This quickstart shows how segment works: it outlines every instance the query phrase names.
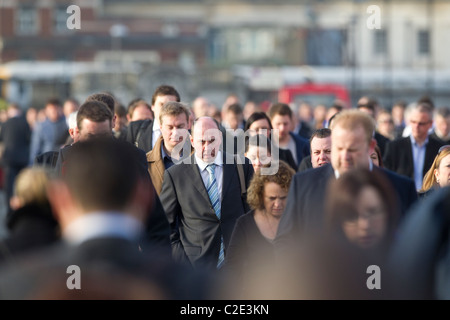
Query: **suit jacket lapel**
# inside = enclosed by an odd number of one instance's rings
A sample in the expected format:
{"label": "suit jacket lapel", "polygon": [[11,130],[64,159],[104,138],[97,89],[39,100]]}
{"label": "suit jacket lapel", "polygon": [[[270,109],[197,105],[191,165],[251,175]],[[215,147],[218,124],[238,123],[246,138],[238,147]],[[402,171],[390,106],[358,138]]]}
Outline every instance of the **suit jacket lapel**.
{"label": "suit jacket lapel", "polygon": [[413,156],[412,143],[410,139],[410,137],[406,137],[405,140],[405,150],[407,158],[407,166],[408,164],[407,170],[407,174],[410,178],[414,179],[414,160]]}

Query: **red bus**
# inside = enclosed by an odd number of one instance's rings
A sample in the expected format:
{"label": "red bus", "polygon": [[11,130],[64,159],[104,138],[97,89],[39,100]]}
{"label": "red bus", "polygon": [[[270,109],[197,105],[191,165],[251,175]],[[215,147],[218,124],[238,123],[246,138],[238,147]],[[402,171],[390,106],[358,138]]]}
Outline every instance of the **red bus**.
{"label": "red bus", "polygon": [[339,101],[347,107],[351,108],[351,101],[349,91],[345,86],[337,84],[307,83],[302,83],[304,84],[290,85],[283,86],[278,93],[278,101],[285,103],[296,103],[307,102],[314,106],[321,104],[329,107],[336,102]]}

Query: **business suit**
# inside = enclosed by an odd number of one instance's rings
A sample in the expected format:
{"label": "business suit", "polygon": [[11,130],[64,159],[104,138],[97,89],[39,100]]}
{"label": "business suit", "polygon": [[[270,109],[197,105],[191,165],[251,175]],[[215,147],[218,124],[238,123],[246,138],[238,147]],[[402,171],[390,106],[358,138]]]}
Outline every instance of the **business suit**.
{"label": "business suit", "polygon": [[[134,240],[112,235],[106,235],[88,239],[80,244],[70,245],[64,242],[58,243],[43,250],[24,255],[18,259],[11,265],[3,265],[0,271],[0,298],[9,300],[36,299],[100,299],[104,300],[117,299],[156,299],[160,300],[185,299],[207,299],[208,287],[213,283],[205,272],[200,274],[190,268],[176,263],[168,256],[154,249],[143,252],[139,251],[139,243]],[[69,266],[76,266],[80,267],[81,285],[80,290],[68,289],[67,283],[71,283],[70,277],[76,273],[67,271]]]}
{"label": "business suit", "polygon": [[[384,167],[401,175],[414,179],[414,164],[412,146],[410,136],[392,141],[387,144],[383,160]],[[429,136],[429,140],[426,146],[424,165],[422,174],[422,178],[430,168],[437,154],[439,149],[444,143]]]}
{"label": "business suit", "polygon": [[127,131],[125,140],[133,144],[137,147],[141,149],[145,152],[149,152],[153,146],[152,142],[153,136],[153,120],[148,119],[146,120],[139,120],[130,122],[127,127]]}
{"label": "business suit", "polygon": [[1,162],[4,170],[5,180],[4,188],[8,209],[9,207],[9,200],[13,194],[13,187],[15,179],[21,170],[27,166],[29,159],[31,130],[24,116],[21,115],[12,117],[3,124],[0,133],[0,141],[3,143],[4,149]]}
{"label": "business suit", "polygon": [[[276,240],[276,247],[283,248],[287,245],[291,244],[295,236],[302,236],[323,229],[324,221],[324,209],[327,186],[329,181],[335,178],[334,169],[330,163],[320,167],[296,173],[291,183],[288,195],[286,207],[281,219],[278,230]],[[401,214],[404,216],[412,204],[416,202],[417,196],[414,183],[411,179],[403,177],[386,169],[373,166],[373,171],[386,176],[389,180],[396,191],[398,196]]]}
{"label": "business suit", "polygon": [[[184,163],[172,166],[164,172],[164,180],[161,195],[161,200],[171,227],[171,234],[172,254],[175,260],[190,264],[196,267],[204,266],[208,268],[216,268],[222,235],[224,240],[225,254],[237,218],[249,211],[246,199],[242,199],[239,176],[233,155],[223,153],[223,178],[221,204],[221,217],[219,222],[210,200],[194,155],[187,159],[191,163]],[[253,168],[246,157],[243,165],[245,182],[247,189],[253,173]]]}

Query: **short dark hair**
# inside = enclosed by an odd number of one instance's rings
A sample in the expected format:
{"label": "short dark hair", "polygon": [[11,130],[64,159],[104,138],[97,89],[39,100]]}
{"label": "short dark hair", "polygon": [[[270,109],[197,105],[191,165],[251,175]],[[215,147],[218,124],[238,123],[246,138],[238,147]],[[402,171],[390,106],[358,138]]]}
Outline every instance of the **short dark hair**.
{"label": "short dark hair", "polygon": [[243,111],[242,106],[238,103],[234,103],[230,105],[229,105],[226,111],[227,112],[231,112],[236,115],[239,115],[243,113]]}
{"label": "short dark hair", "polygon": [[178,92],[173,86],[167,85],[162,85],[158,87],[157,87],[153,94],[151,102],[152,105],[154,105],[157,97],[160,96],[166,96],[168,95],[175,96],[177,102],[180,102],[180,96]]}
{"label": "short dark hair", "polygon": [[106,92],[102,92],[98,93],[94,93],[87,97],[86,102],[91,101],[99,101],[104,103],[108,107],[112,114],[114,114],[115,104],[116,106],[116,100],[113,95],[110,94]]}
{"label": "short dark hair", "polygon": [[269,118],[265,112],[255,112],[250,115],[246,122],[244,131],[247,131],[253,123],[259,120],[264,119],[268,121],[269,126],[271,130],[273,129],[270,118]]}
{"label": "short dark hair", "polygon": [[316,137],[319,138],[326,138],[331,136],[331,129],[327,128],[318,128],[320,129],[316,129],[311,135],[311,136],[309,141],[311,145],[312,139]]}
{"label": "short dark hair", "polygon": [[113,114],[106,104],[100,101],[87,101],[81,105],[78,111],[77,116],[77,126],[80,130],[82,127],[82,122],[85,118],[95,122],[103,122],[107,120],[112,122]]}
{"label": "short dark hair", "polygon": [[291,109],[288,104],[278,102],[278,103],[273,104],[269,109],[269,117],[271,120],[277,115],[286,116],[286,115],[290,117],[291,120],[293,117],[293,113]]}
{"label": "short dark hair", "polygon": [[171,116],[177,116],[181,114],[185,114],[187,123],[189,123],[190,111],[188,107],[182,103],[173,101],[167,101],[162,107],[159,116],[159,120],[161,125],[163,124],[163,120],[162,122],[163,117],[168,115]]}
{"label": "short dark hair", "polygon": [[130,143],[116,139],[108,138],[96,138],[83,141],[79,141],[72,146],[66,162],[64,173],[62,177],[68,186],[71,193],[82,206],[87,210],[94,211],[103,210],[119,211],[125,208],[133,196],[136,187],[139,180],[146,181],[140,173],[139,161],[138,154],[135,147]]}
{"label": "short dark hair", "polygon": [[435,114],[440,116],[444,118],[450,117],[450,108],[445,106],[444,107],[440,107],[436,109]]}
{"label": "short dark hair", "polygon": [[127,113],[127,111],[124,105],[120,104],[116,104],[114,111],[117,116],[121,118],[126,117]]}
{"label": "short dark hair", "polygon": [[61,100],[59,98],[53,97],[51,98],[49,98],[46,102],[46,106],[48,105],[52,105],[60,107],[61,105]]}

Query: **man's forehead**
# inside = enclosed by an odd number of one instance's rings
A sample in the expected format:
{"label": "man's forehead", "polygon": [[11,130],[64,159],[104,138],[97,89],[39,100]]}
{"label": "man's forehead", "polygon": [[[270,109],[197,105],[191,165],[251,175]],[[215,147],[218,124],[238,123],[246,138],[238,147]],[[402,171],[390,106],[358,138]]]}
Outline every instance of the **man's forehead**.
{"label": "man's forehead", "polygon": [[314,137],[311,142],[311,144],[327,144],[331,145],[331,136],[327,136],[329,137],[324,137],[322,138],[318,137]]}
{"label": "man's forehead", "polygon": [[185,114],[183,113],[176,115],[164,115],[162,118],[164,124],[168,124],[175,123],[179,124],[184,123],[188,124],[188,121]]}

